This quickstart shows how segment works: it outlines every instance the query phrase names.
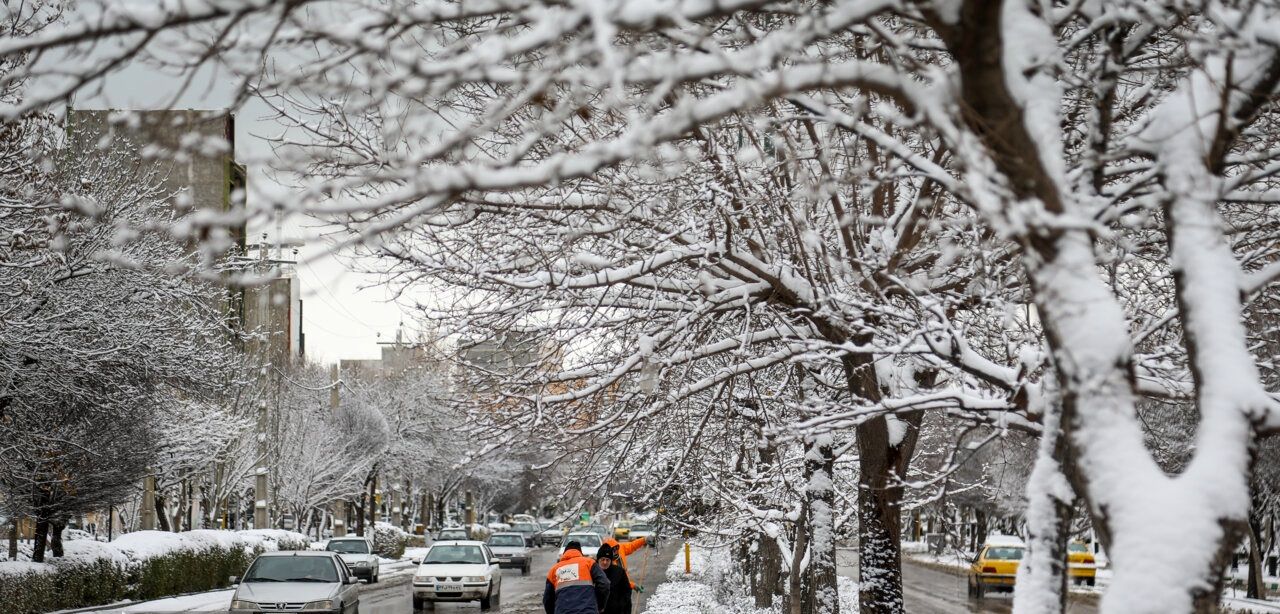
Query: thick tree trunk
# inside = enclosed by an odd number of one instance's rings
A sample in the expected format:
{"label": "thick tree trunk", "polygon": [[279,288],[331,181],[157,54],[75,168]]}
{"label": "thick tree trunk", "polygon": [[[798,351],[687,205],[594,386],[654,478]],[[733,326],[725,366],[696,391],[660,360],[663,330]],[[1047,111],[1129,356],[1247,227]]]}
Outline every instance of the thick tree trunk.
{"label": "thick tree trunk", "polygon": [[45,559],[45,553],[47,546],[50,523],[48,519],[39,513],[36,517],[33,550],[31,562],[42,563]]}
{"label": "thick tree trunk", "polygon": [[165,531],[169,531],[171,526],[169,520],[165,507],[165,498],[158,493],[154,498],[154,504],[156,516],[158,524],[158,530]]}
{"label": "thick tree trunk", "polygon": [[1256,599],[1265,599],[1266,589],[1263,572],[1263,558],[1261,544],[1261,521],[1256,515],[1251,515],[1248,534],[1249,550],[1248,572],[1246,583],[1247,598]]}
{"label": "thick tree trunk", "polygon": [[57,520],[50,523],[50,547],[53,557],[57,558],[61,558],[64,554],[62,538],[63,531],[66,527],[66,520]]}
{"label": "thick tree trunk", "polygon": [[365,536],[365,511],[366,494],[362,492],[355,506],[356,516],[356,535],[361,537]]}
{"label": "thick tree trunk", "polygon": [[[922,412],[914,411],[890,417],[880,416],[864,421],[856,429],[860,473],[858,497],[859,517],[859,601],[861,614],[899,614],[904,612],[900,551],[902,486],[900,481],[905,475],[918,438]],[[875,402],[883,397],[871,359],[864,356],[845,356],[844,363],[849,389],[855,397]],[[918,384],[930,386],[937,373],[922,373]]]}
{"label": "thick tree trunk", "polygon": [[837,585],[836,550],[833,509],[835,496],[833,480],[834,458],[833,442],[830,435],[822,435],[815,438],[806,446],[805,469],[808,479],[805,489],[807,522],[809,533],[809,563],[803,575],[802,592],[803,611],[807,614],[839,614],[839,598]]}
{"label": "thick tree trunk", "polygon": [[1027,486],[1028,504],[1026,515],[1029,536],[1027,553],[1018,568],[1014,608],[1014,614],[1059,614],[1065,611],[1067,594],[1067,542],[1071,526],[1075,496],[1064,472],[1064,467],[1070,466],[1070,449],[1061,426],[1062,407],[1048,409],[1042,421],[1043,426],[1037,459]]}
{"label": "thick tree trunk", "polygon": [[376,473],[370,476],[368,496],[369,504],[369,526],[372,531],[376,525],[379,511],[378,508],[376,494],[378,479]]}
{"label": "thick tree trunk", "polygon": [[805,564],[809,547],[808,510],[804,508],[796,525],[796,536],[792,553],[790,569],[788,577],[787,606],[786,610],[791,614],[807,614],[803,609],[803,588],[802,580],[807,571]]}
{"label": "thick tree trunk", "polygon": [[18,538],[20,527],[20,519],[16,515],[11,519],[8,543],[8,559],[12,561],[17,559],[18,553]]}
{"label": "thick tree trunk", "polygon": [[752,592],[755,604],[759,608],[768,608],[772,606],[776,597],[783,593],[781,568],[782,564],[781,551],[775,539],[767,535],[756,534],[756,551],[753,558],[754,572],[752,576]]}

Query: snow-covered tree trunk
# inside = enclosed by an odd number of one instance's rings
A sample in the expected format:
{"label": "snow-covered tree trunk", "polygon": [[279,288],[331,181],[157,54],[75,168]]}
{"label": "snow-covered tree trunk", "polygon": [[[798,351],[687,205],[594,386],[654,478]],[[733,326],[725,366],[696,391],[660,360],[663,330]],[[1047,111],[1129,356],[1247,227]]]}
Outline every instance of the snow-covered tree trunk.
{"label": "snow-covered tree trunk", "polygon": [[1018,597],[1014,605],[1014,614],[1059,614],[1065,610],[1067,593],[1067,543],[1071,526],[1075,496],[1063,468],[1070,465],[1066,435],[1060,425],[1061,417],[1060,408],[1049,408],[1043,418],[1038,456],[1027,487],[1028,506],[1025,515],[1028,531],[1028,552],[1019,565],[1016,586]]}
{"label": "snow-covered tree trunk", "polygon": [[837,584],[836,551],[836,538],[834,523],[834,443],[829,433],[815,437],[807,443],[804,458],[807,481],[804,488],[806,522],[809,538],[809,561],[802,578],[802,612],[815,614],[838,614],[840,605]]}

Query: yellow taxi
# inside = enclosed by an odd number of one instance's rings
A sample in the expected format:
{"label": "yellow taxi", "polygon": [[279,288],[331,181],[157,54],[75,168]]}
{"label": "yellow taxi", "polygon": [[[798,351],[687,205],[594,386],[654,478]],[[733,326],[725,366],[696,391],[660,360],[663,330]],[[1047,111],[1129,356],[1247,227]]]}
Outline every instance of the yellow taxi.
{"label": "yellow taxi", "polygon": [[1090,551],[1089,546],[1083,542],[1073,541],[1068,544],[1068,576],[1071,581],[1077,584],[1095,585],[1097,567],[1095,557]]}
{"label": "yellow taxi", "polygon": [[613,530],[614,537],[618,542],[630,541],[630,528],[633,522],[629,520],[620,520],[615,523]]}
{"label": "yellow taxi", "polygon": [[1018,567],[1026,549],[1024,542],[1020,539],[1012,536],[992,535],[987,538],[979,552],[978,556],[972,561],[968,581],[968,592],[970,597],[982,598],[988,590],[1013,590]]}

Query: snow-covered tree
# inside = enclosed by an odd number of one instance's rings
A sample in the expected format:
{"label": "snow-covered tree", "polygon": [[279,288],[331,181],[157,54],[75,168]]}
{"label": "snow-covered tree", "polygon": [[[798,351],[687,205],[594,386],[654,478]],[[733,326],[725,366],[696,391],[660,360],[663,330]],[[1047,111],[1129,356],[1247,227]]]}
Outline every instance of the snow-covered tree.
{"label": "snow-covered tree", "polygon": [[[305,211],[348,224],[354,238],[413,265],[396,273],[402,282],[435,278],[491,292],[461,298],[500,300],[465,312],[470,326],[505,324],[564,334],[565,368],[510,388],[527,403],[529,424],[603,436],[624,423],[655,417],[702,391],[722,391],[737,375],[803,359],[818,378],[843,371],[848,399],[788,428],[814,445],[815,474],[827,471],[832,434],[854,431],[867,501],[862,519],[863,611],[901,611],[890,475],[905,475],[922,409],[941,410],[1039,432],[1039,451],[1027,493],[1031,552],[1021,566],[1017,611],[1060,611],[1065,600],[1065,543],[1076,499],[1083,499],[1116,572],[1101,608],[1110,612],[1208,612],[1218,602],[1223,566],[1245,530],[1255,445],[1280,422],[1244,325],[1247,305],[1280,274],[1274,252],[1274,102],[1280,71],[1273,31],[1280,9],[1273,1],[1058,3],[1018,0],[794,2],[390,2],[268,3],[233,1],[136,7],[88,3],[59,28],[0,39],[0,57],[21,58],[21,77],[46,81],[39,93],[6,106],[13,118],[95,85],[123,61],[147,52],[189,69],[213,62],[276,106],[285,125],[278,164],[306,181]],[[1173,475],[1152,452],[1139,413],[1152,397],[1190,404],[1195,448]],[[999,317],[1014,301],[1035,305],[1038,338],[998,352]],[[581,423],[541,409],[607,394],[619,398]],[[467,225],[528,230],[506,246],[467,243]],[[652,363],[664,384],[650,411],[630,384]],[[101,52],[72,69],[39,59],[92,47]],[[736,336],[704,324],[727,311],[740,329]],[[717,370],[696,368],[719,354],[734,362]],[[462,279],[461,254],[479,255]],[[811,479],[812,503],[830,497]],[[514,320],[522,301],[537,317]],[[440,245],[467,246],[456,259]],[[655,320],[635,328],[640,310]],[[593,333],[580,350],[575,334]]]}

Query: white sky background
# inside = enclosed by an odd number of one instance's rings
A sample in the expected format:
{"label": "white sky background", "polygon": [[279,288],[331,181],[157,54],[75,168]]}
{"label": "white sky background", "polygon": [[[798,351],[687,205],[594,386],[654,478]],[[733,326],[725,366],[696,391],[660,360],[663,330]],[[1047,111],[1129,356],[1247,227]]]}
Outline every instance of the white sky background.
{"label": "white sky background", "polygon": [[[413,325],[408,311],[388,301],[391,292],[375,276],[353,272],[338,258],[330,254],[321,236],[327,231],[314,220],[294,216],[283,223],[285,239],[303,239],[307,244],[300,250],[297,272],[301,282],[306,353],[311,362],[330,363],[342,358],[375,358],[380,356],[377,333],[383,342],[393,340],[400,321],[406,322],[406,337]],[[103,92],[77,98],[74,107],[82,109],[117,108],[143,110],[167,108],[186,109],[226,109],[231,102],[230,84],[226,79],[210,78],[212,71],[205,70],[172,106],[168,106],[182,81],[147,65],[135,63],[108,77]],[[279,133],[282,127],[267,118],[271,111],[260,101],[252,100],[236,113],[236,159],[247,165],[249,173],[249,208],[253,208],[255,196],[266,193],[279,195],[285,188],[271,179],[266,171],[271,151],[263,137]],[[252,220],[248,228],[248,243],[260,242],[262,232],[268,232],[273,243],[276,234],[274,221]]]}

